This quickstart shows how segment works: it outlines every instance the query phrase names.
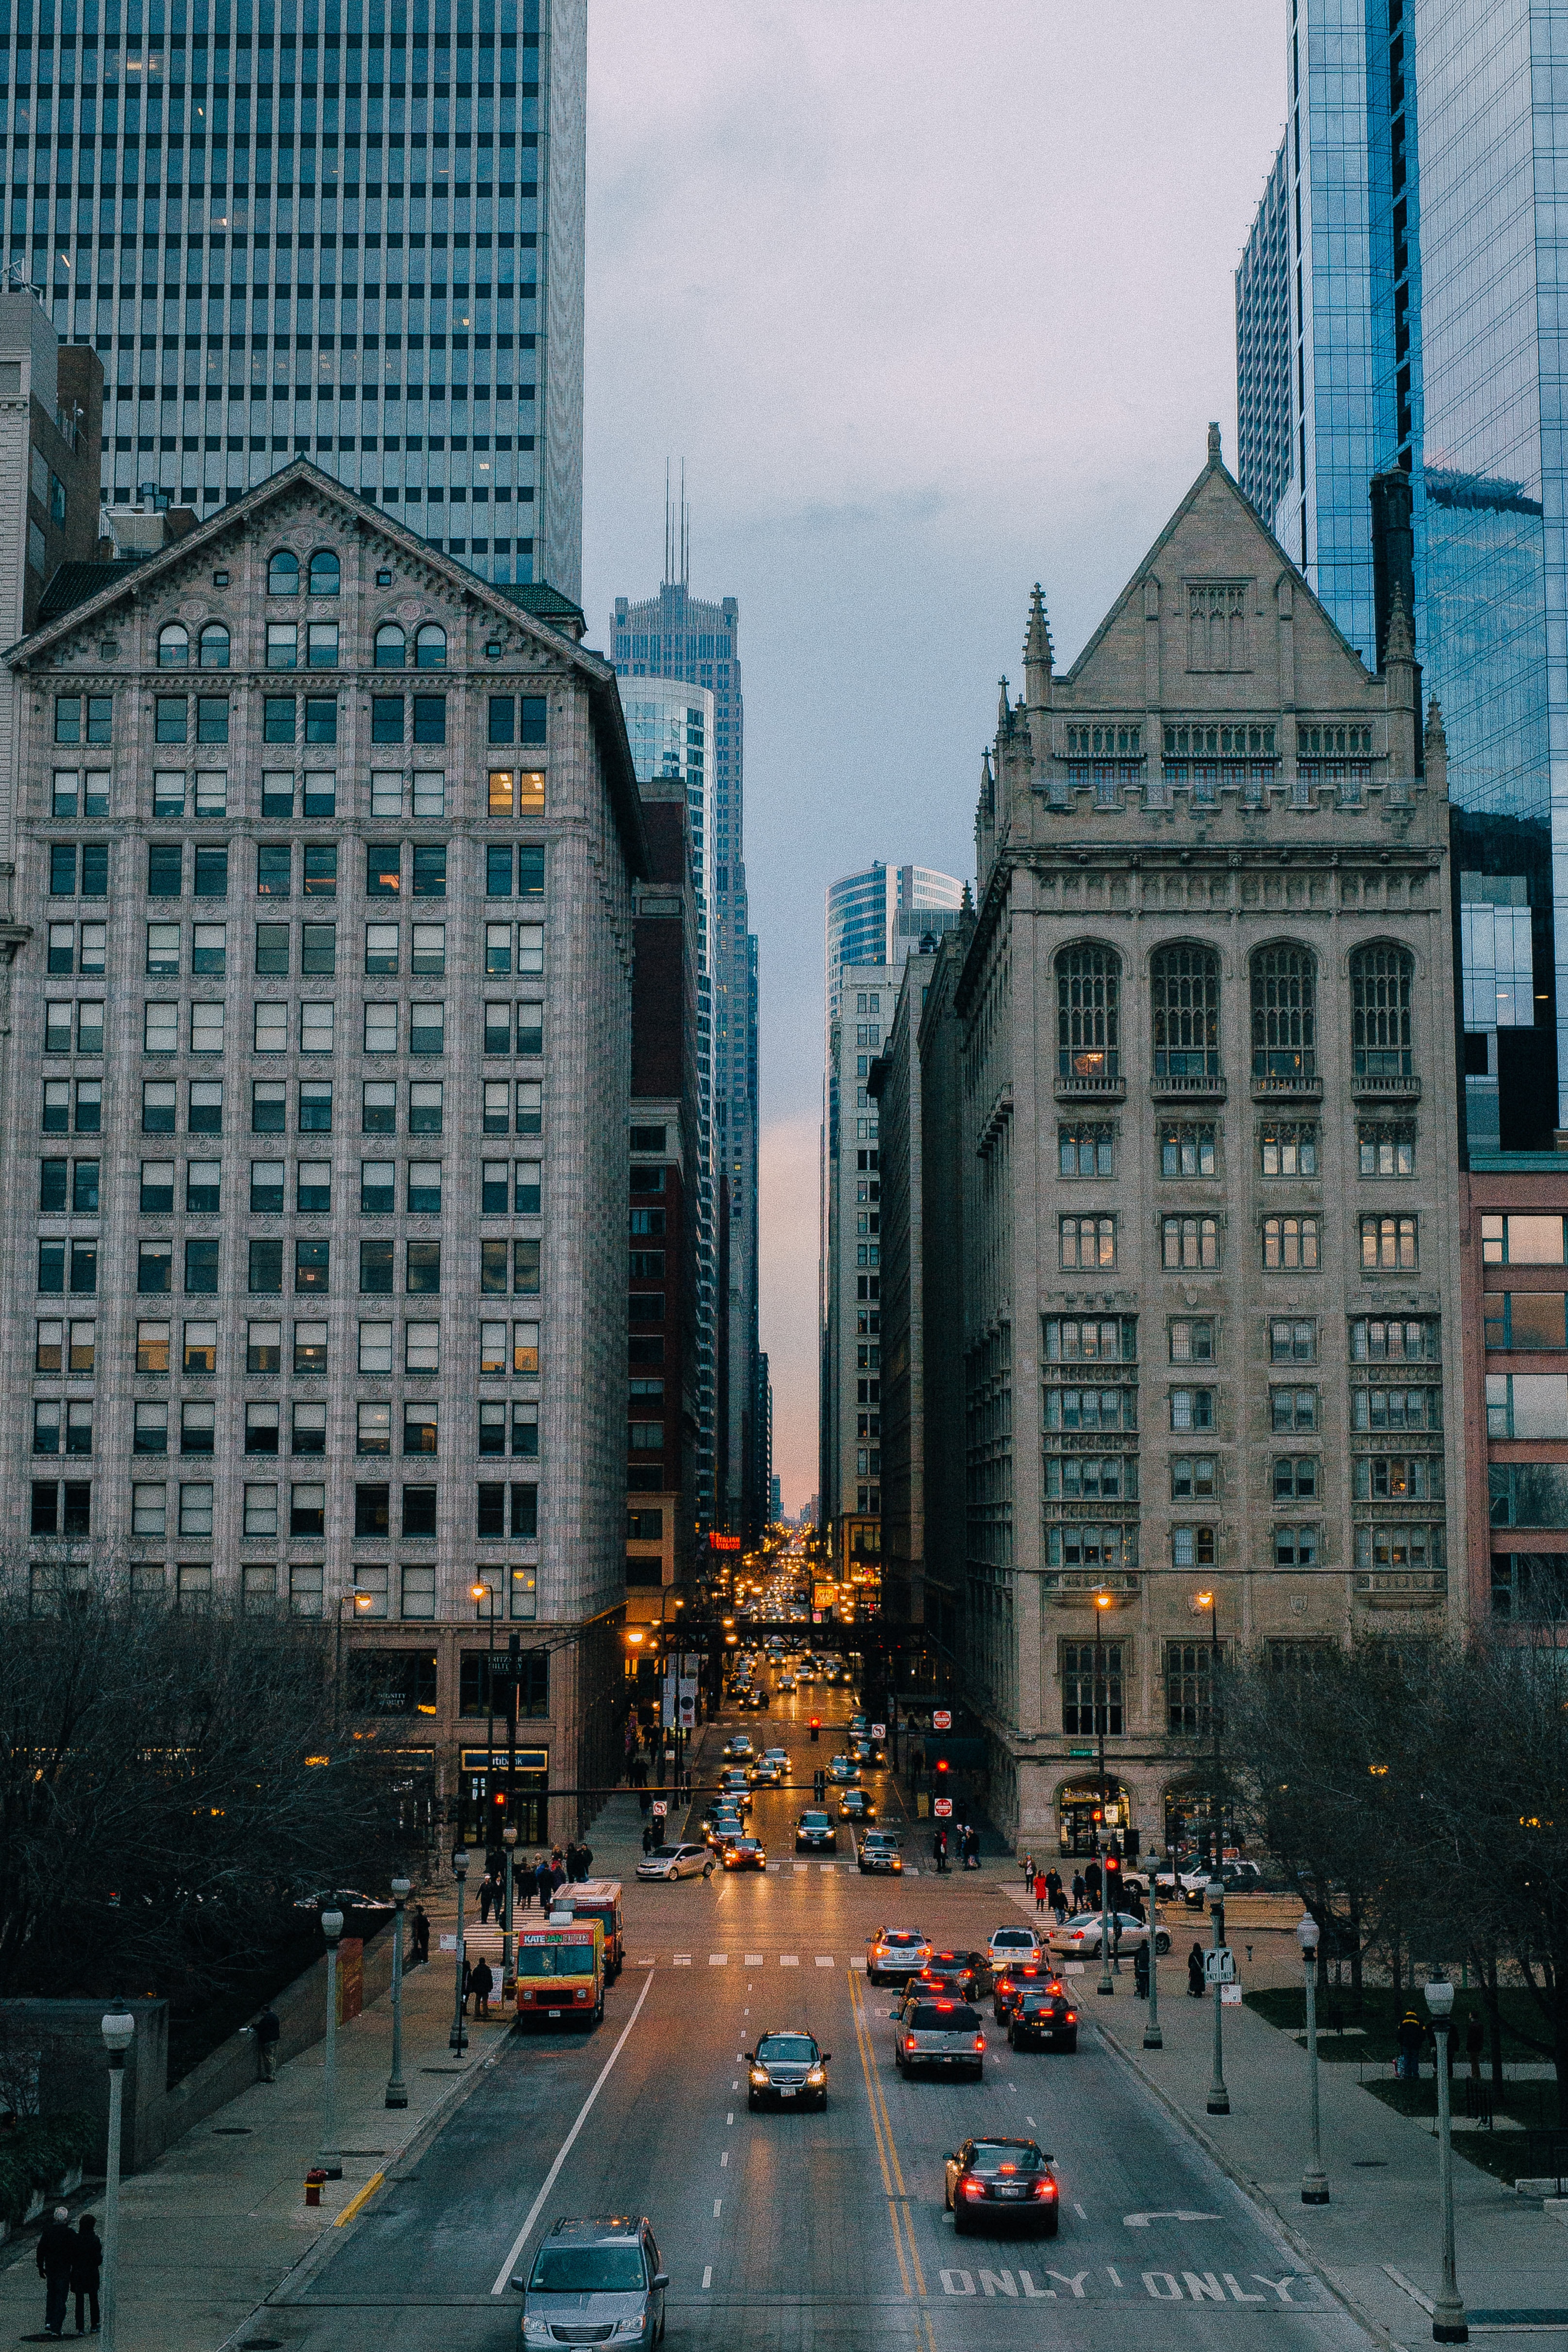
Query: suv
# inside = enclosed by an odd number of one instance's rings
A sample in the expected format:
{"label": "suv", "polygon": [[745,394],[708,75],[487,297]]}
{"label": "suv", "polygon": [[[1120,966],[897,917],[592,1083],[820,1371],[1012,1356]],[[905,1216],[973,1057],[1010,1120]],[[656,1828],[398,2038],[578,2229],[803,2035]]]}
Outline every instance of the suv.
{"label": "suv", "polygon": [[795,1845],[796,1853],[825,1852],[837,1852],[837,1832],[831,1818],[825,1811],[815,1810],[803,1812],[798,1821],[795,1839]]}
{"label": "suv", "polygon": [[558,2221],[541,2245],[528,2275],[513,2274],[510,2284],[524,2297],[521,2335],[523,2345],[561,2341],[607,2341],[612,2336],[616,2345],[651,2346],[663,2336],[668,2274],[663,2269],[648,2219],[613,2218]]}
{"label": "suv", "polygon": [[865,1834],[858,1851],[858,1868],[862,1874],[879,1872],[901,1874],[902,1862],[896,1837],[889,1832],[871,1830]]}

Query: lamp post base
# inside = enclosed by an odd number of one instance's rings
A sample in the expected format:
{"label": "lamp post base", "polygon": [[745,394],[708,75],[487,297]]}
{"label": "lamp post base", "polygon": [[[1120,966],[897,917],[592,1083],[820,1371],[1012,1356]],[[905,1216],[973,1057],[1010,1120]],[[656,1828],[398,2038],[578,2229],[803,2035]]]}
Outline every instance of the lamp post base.
{"label": "lamp post base", "polygon": [[449,2038],[448,2049],[452,2054],[460,2054],[466,2052],[468,2045],[467,2034],[455,2034]]}
{"label": "lamp post base", "polygon": [[1146,2050],[1163,2050],[1163,2034],[1159,2026],[1152,2026],[1146,2029],[1142,2046]]}
{"label": "lamp post base", "polygon": [[384,2096],[384,2106],[389,2109],[405,2109],[408,2104],[408,2095],[405,2087],[402,2084],[389,2084]]}
{"label": "lamp post base", "polygon": [[1326,2174],[1308,2171],[1303,2176],[1300,2196],[1303,2204],[1320,2206],[1328,2205],[1331,2201],[1331,2194]]}
{"label": "lamp post base", "polygon": [[1469,2331],[1461,2308],[1456,2317],[1434,2316],[1432,2333],[1434,2342],[1441,2344],[1462,2344],[1468,2342]]}
{"label": "lamp post base", "polygon": [[1104,1997],[1114,1997],[1115,1990],[1114,1983],[1108,1979],[1098,1983],[1095,1990],[1098,1996]]}
{"label": "lamp post base", "polygon": [[1206,2112],[1211,2115],[1229,2115],[1230,2105],[1227,2090],[1223,2084],[1210,2088],[1206,2102]]}

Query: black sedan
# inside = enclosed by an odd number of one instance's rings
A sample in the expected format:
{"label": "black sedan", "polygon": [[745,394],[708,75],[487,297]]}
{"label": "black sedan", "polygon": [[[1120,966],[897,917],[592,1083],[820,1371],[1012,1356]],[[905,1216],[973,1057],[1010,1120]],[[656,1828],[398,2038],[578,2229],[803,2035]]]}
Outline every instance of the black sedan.
{"label": "black sedan", "polygon": [[1008,2019],[1008,2042],[1015,2050],[1029,2048],[1058,2049],[1073,2053],[1078,2045],[1078,2013],[1058,1982],[1044,1988],[1024,1988],[1014,2000]]}
{"label": "black sedan", "polygon": [[806,2032],[791,2030],[765,2033],[748,2057],[748,2107],[754,2111],[764,2105],[796,2104],[826,2108],[827,2098],[826,2069],[832,2057]]}
{"label": "black sedan", "polygon": [[945,2159],[945,2205],[953,2214],[956,2233],[966,2234],[977,2228],[993,2231],[1010,2224],[1047,2238],[1058,2235],[1059,2189],[1050,2168],[1051,2160],[1031,2139],[970,2139]]}
{"label": "black sedan", "polygon": [[795,1843],[796,1853],[837,1852],[837,1832],[830,1816],[825,1811],[813,1810],[803,1812],[797,1822]]}
{"label": "black sedan", "polygon": [[967,2001],[976,2001],[992,1989],[992,1975],[985,1953],[939,1948],[931,1952],[917,1980],[935,1992]]}

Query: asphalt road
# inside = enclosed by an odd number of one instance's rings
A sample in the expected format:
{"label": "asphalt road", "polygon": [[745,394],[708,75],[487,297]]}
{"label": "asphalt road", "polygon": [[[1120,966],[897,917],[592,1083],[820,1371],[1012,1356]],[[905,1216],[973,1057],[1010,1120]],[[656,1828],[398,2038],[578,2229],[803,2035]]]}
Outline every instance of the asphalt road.
{"label": "asphalt road", "polygon": [[[759,1744],[787,1744],[798,1759],[790,1790],[759,1792],[752,1822],[776,1864],[767,1874],[627,1889],[628,1965],[590,2040],[514,2043],[408,2173],[391,2179],[289,2302],[268,2308],[267,2335],[293,2352],[498,2352],[517,2342],[519,2300],[505,2285],[556,2217],[646,2211],[670,2273],[668,2343],[710,2352],[1018,2352],[1036,2346],[1253,2347],[1361,2347],[1364,2335],[1105,2047],[1093,2027],[1093,1976],[1083,1981],[1087,2026],[1077,2054],[1011,2053],[991,2026],[984,2085],[899,2078],[891,2063],[889,1995],[851,1967],[879,1923],[914,1925],[951,1944],[976,1944],[1016,1910],[987,1874],[928,1875],[924,1828],[905,1845],[918,1874],[892,1885],[858,1875],[846,1830],[837,1867],[795,1866],[790,1827],[850,1705],[841,1694],[818,1693],[745,1723]],[[1035,2136],[1054,2155],[1062,2186],[1061,2233],[1052,2242],[956,2237],[942,2205],[942,2156],[969,2132]],[[769,2027],[803,2023],[834,2053],[826,2113],[746,2112],[742,2053]],[[821,1748],[807,1745],[809,1710],[825,1717]],[[595,2087],[597,2095],[554,2174],[549,2178]],[[1130,1969],[1116,1999],[1131,2000]]]}

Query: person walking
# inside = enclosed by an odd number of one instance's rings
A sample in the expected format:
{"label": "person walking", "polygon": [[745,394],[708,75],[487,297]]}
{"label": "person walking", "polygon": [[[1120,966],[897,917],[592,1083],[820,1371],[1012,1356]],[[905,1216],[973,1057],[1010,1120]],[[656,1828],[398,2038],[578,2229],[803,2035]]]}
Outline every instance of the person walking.
{"label": "person walking", "polygon": [[1204,1954],[1202,1945],[1194,1939],[1187,1958],[1187,1989],[1190,1998],[1202,1999],[1205,1991]]}
{"label": "person walking", "polygon": [[552,1895],[567,1883],[567,1875],[561,1850],[556,1848],[552,1853],[550,1869],[551,1890]]}
{"label": "person walking", "polygon": [[482,1956],[472,1969],[469,1980],[475,2001],[475,2020],[488,2020],[489,2015],[489,2002],[494,1984],[494,1977],[488,1962]]}
{"label": "person walking", "polygon": [[280,2022],[269,2003],[259,2014],[255,2022],[254,2030],[257,2041],[259,2081],[272,2083],[276,2081],[278,2049],[280,2034]]}
{"label": "person walking", "polygon": [[593,1851],[585,1841],[581,1841],[578,1849],[578,1883],[585,1883],[591,1874],[594,1859]]}
{"label": "person walking", "polygon": [[1100,1907],[1101,1891],[1101,1871],[1098,1860],[1091,1859],[1084,1874],[1086,1897],[1089,1908],[1096,1911]]}
{"label": "person walking", "polygon": [[480,1926],[488,1925],[490,1908],[495,1894],[494,1885],[488,1868],[478,1888]]}
{"label": "person walking", "polygon": [[1420,2060],[1426,2037],[1426,2030],[1414,2009],[1407,2009],[1397,2030],[1396,2038],[1399,2052],[1397,2070],[1400,2079],[1418,2080]]}
{"label": "person walking", "polygon": [[979,1831],[971,1823],[967,1828],[965,1839],[965,1867],[978,1871],[981,1867]]}
{"label": "person walking", "polygon": [[642,1852],[645,1857],[651,1853],[654,1843],[654,1834],[651,1823],[645,1821],[641,1834]]}
{"label": "person walking", "polygon": [[[94,2217],[89,2211],[79,2218],[70,2274],[70,2286],[75,2297],[75,2321],[77,2335],[100,2332],[100,2284],[103,2254],[102,2242],[98,2234]],[[90,2321],[90,2329],[84,2328],[84,2308]]]}
{"label": "person walking", "polygon": [[1043,1913],[1046,1908],[1048,1891],[1048,1884],[1047,1876],[1043,1872],[1036,1872],[1033,1881],[1033,1889],[1037,1913]]}
{"label": "person walking", "polygon": [[1082,1871],[1075,1869],[1071,1882],[1071,1910],[1075,1916],[1084,1908],[1086,1898],[1086,1885]]}
{"label": "person walking", "polygon": [[412,1965],[418,1966],[427,1962],[429,1954],[429,1921],[422,1905],[416,1905],[412,1918]]}
{"label": "person walking", "polygon": [[1026,1893],[1033,1888],[1037,1874],[1032,1855],[1026,1851],[1019,1858]]}
{"label": "person walking", "polygon": [[542,1913],[549,1910],[553,1888],[553,1883],[549,1862],[546,1856],[541,1852],[536,1864],[534,1876],[539,1903]]}
{"label": "person walking", "polygon": [[947,1867],[947,1836],[945,1829],[939,1826],[934,1835],[932,1847],[933,1858],[938,1874],[945,1874]]}
{"label": "person walking", "polygon": [[58,2204],[41,2232],[36,2252],[37,2268],[46,2285],[45,2335],[57,2338],[63,2337],[69,2286],[78,2247],[77,2234],[69,2226],[68,2208]]}
{"label": "person walking", "polygon": [[514,1866],[513,1887],[515,1900],[519,1907],[525,1912],[531,1908],[536,1890],[532,1872],[525,1868],[519,1870]]}
{"label": "person walking", "polygon": [[465,1953],[462,1960],[461,1981],[460,2013],[465,2019],[468,2013],[468,2005],[473,1983],[473,1969]]}

